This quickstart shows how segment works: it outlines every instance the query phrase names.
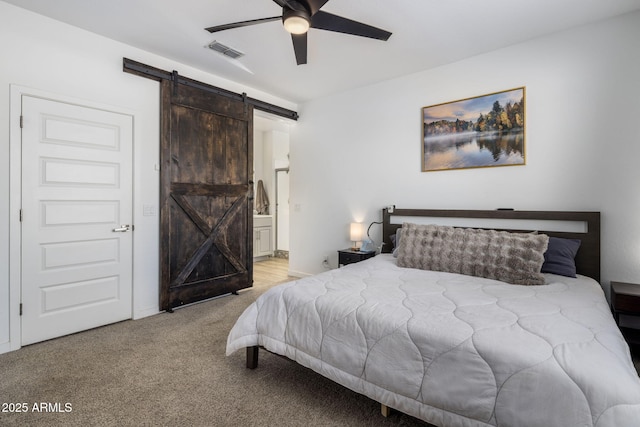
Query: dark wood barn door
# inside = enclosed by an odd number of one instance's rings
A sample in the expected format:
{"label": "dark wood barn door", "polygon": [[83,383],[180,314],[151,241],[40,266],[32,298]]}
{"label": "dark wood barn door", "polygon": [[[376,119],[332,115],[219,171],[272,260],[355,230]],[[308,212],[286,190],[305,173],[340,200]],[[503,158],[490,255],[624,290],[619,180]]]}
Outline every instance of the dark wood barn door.
{"label": "dark wood barn door", "polygon": [[249,104],[184,85],[163,81],[161,88],[162,104],[161,127],[161,177],[160,246],[161,278],[160,305],[162,310],[170,310],[178,306],[233,292],[252,286],[252,238],[253,184],[251,180],[253,167],[253,107]]}

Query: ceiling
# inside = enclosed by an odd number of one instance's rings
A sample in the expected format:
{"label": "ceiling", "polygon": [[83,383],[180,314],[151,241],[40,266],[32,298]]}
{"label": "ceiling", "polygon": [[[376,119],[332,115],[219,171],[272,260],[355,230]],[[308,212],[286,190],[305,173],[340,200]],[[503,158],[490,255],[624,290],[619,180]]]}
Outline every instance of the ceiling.
{"label": "ceiling", "polygon": [[[308,64],[297,67],[290,36],[277,21],[210,34],[203,28],[227,23],[280,15],[282,9],[271,0],[92,0],[2,0],[9,3],[174,60],[297,103],[435,67],[576,26],[605,19],[631,11],[640,9],[640,0],[372,0],[330,0],[321,10],[385,29],[394,34],[385,42],[311,28],[308,37]],[[214,39],[246,54],[236,61],[204,47]]]}

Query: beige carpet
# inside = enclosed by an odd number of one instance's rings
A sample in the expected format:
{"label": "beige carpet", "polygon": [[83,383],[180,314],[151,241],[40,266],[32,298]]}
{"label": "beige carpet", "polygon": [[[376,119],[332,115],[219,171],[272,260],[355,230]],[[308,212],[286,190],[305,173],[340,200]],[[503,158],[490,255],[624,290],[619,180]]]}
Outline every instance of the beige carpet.
{"label": "beige carpet", "polygon": [[[350,391],[286,359],[261,351],[258,370],[246,370],[244,352],[238,352],[229,358],[224,355],[227,334],[239,315],[267,286],[241,292],[239,296],[229,296],[135,321],[128,321],[33,345],[0,356],[0,403],[27,403],[28,413],[0,413],[0,426],[303,426],[423,426],[427,424],[402,414],[394,413],[387,419],[381,417],[378,403]],[[33,412],[33,406],[43,402],[51,409],[64,412]]]}
{"label": "beige carpet", "polygon": [[[239,352],[230,357],[224,355],[227,333],[243,309],[269,286],[263,286],[232,296],[225,297],[140,320],[124,322],[29,346],[14,352],[0,355],[0,404],[27,403],[28,413],[0,413],[0,426],[303,426],[423,426],[427,424],[395,411],[389,418],[383,418],[376,402],[348,390],[290,361],[261,351],[258,370],[249,370],[244,367],[244,352]],[[43,402],[47,408],[62,412],[34,412],[33,407]]]}

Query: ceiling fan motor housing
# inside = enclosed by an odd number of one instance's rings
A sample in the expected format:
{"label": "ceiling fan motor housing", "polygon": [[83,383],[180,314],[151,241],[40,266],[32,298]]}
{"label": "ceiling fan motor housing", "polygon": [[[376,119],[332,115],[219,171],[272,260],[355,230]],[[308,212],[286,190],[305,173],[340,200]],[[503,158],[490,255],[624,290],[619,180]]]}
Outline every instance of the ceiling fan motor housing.
{"label": "ceiling fan motor housing", "polygon": [[311,24],[311,17],[309,12],[302,7],[301,10],[293,9],[283,8],[283,12],[282,19],[283,24],[288,31],[293,34],[303,34],[307,32]]}
{"label": "ceiling fan motor housing", "polygon": [[311,15],[311,10],[310,6],[303,1],[302,2],[294,0],[290,0],[283,3],[285,3],[283,7],[283,15],[287,13],[287,11],[295,10],[300,11],[306,12],[308,17],[312,16]]}

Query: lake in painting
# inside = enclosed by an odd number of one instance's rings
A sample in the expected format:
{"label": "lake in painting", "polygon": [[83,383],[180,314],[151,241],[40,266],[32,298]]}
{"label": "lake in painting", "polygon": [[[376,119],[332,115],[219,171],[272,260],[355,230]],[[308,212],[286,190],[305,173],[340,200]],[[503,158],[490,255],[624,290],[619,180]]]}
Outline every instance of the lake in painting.
{"label": "lake in painting", "polygon": [[432,106],[423,108],[423,171],[432,171],[506,165],[525,165],[524,152],[524,132],[525,128],[524,117],[524,87],[511,90]]}
{"label": "lake in painting", "polygon": [[524,136],[522,132],[489,132],[485,133],[477,132],[468,132],[460,134],[435,136],[425,138],[424,145],[424,170],[429,171],[504,165],[519,165],[524,164]]}

